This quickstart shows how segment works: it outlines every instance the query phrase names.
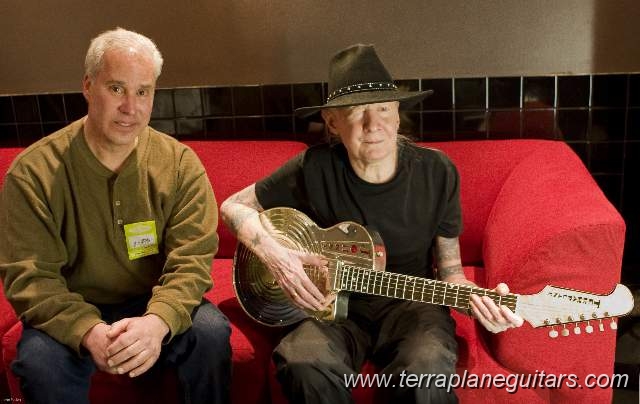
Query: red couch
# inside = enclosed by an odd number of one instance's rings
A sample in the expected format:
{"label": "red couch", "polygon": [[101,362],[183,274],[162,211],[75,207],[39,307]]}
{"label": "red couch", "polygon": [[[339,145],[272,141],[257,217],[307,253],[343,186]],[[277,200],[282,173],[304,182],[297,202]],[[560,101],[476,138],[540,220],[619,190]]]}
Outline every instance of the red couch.
{"label": "red couch", "polygon": [[[526,140],[425,143],[450,155],[460,171],[464,228],[461,245],[465,270],[480,286],[493,287],[499,282],[507,282],[513,292],[524,294],[538,293],[547,284],[603,294],[609,293],[619,280],[625,228],[622,218],[604,196],[575,153],[562,142]],[[497,335],[488,334],[471,319],[454,312],[459,343],[458,375],[485,377],[483,389],[480,382],[455,389],[462,402],[611,402],[612,390],[605,388],[550,388],[552,381],[540,377],[542,371],[548,375],[575,374],[578,382],[585,385],[588,375],[612,374],[616,333],[607,328],[593,333],[549,338],[549,328],[533,328],[529,325]],[[215,288],[206,295],[225,312],[232,323],[233,370],[232,397],[236,403],[286,402],[274,377],[269,355],[284,330],[262,326],[249,319],[235,299],[231,271],[235,241],[222,224],[219,229],[220,247],[212,268]],[[231,194],[265,175],[306,147],[303,143],[272,141],[187,141],[205,164],[219,203]],[[177,402],[178,390],[174,375],[170,373],[132,379],[98,373],[94,376],[91,394],[92,401],[98,403]],[[0,296],[0,334],[3,366],[0,370],[0,398],[21,398],[19,384],[9,369],[22,328],[4,296]],[[514,394],[507,386],[488,386],[485,375],[503,375],[508,381],[516,375],[538,375],[536,388],[518,388]],[[375,389],[358,387],[352,392],[358,403],[375,402]],[[0,177],[6,169],[18,149],[0,149]],[[376,368],[367,363],[362,373],[373,374]]]}

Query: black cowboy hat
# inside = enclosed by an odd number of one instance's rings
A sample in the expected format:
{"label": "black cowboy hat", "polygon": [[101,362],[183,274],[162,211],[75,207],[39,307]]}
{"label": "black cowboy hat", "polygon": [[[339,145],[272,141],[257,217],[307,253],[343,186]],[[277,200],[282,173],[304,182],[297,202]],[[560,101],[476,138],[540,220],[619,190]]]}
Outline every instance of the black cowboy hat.
{"label": "black cowboy hat", "polygon": [[322,109],[340,107],[395,101],[400,101],[400,108],[406,108],[420,101],[433,93],[433,90],[421,91],[408,91],[400,90],[394,83],[391,76],[382,63],[377,55],[373,45],[356,44],[349,47],[337,53],[330,62],[328,87],[329,95],[325,104],[320,106],[301,107],[295,110],[296,114],[303,117],[308,116]]}

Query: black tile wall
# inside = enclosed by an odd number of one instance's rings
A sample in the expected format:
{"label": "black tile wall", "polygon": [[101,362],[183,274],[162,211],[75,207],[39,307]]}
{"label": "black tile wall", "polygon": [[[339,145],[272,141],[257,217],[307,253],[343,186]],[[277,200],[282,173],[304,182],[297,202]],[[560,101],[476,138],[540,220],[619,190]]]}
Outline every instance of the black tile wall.
{"label": "black tile wall", "polygon": [[87,106],[86,101],[82,93],[69,93],[63,95],[63,99],[65,108],[66,118],[68,122],[72,122],[86,115],[87,111]]}
{"label": "black tile wall", "polygon": [[589,124],[589,114],[588,110],[557,110],[557,129],[556,134],[557,138],[567,141],[580,141],[584,142],[587,140],[587,136]]}
{"label": "black tile wall", "polygon": [[634,75],[630,75],[629,80],[629,106],[634,107],[640,107],[640,74],[636,74]]}
{"label": "black tile wall", "polygon": [[556,81],[554,77],[524,77],[523,82],[523,106],[525,109],[542,108],[550,108],[555,106],[555,85]]}
{"label": "black tile wall", "polygon": [[[401,132],[411,134],[416,140],[435,141],[524,138],[564,140],[579,155],[607,196],[622,213],[627,223],[627,246],[640,245],[640,193],[637,186],[640,180],[640,74],[612,74],[605,75],[445,78],[431,78],[396,80],[398,87],[410,90],[434,89],[434,94],[402,114]],[[181,139],[295,139],[312,144],[325,140],[324,127],[319,113],[304,118],[292,114],[295,108],[323,104],[327,95],[327,83],[290,84],[161,89],[156,92],[151,125],[157,129]],[[25,146],[85,115],[88,107],[81,92],[77,93],[0,96],[0,147]],[[640,268],[640,249],[627,247],[624,258],[625,264]]]}
{"label": "black tile wall", "polygon": [[421,90],[434,90],[433,94],[428,97],[422,102],[423,110],[451,110],[453,106],[453,89],[452,85],[453,81],[452,79],[423,79],[421,82]]}
{"label": "black tile wall", "polygon": [[520,108],[521,92],[521,79],[518,77],[504,77],[500,78],[489,78],[489,108]]}
{"label": "black tile wall", "polygon": [[592,107],[611,107],[624,108],[626,105],[627,83],[628,75],[598,75],[593,76],[592,89]]}
{"label": "black tile wall", "polygon": [[582,107],[586,108],[589,106],[590,90],[590,76],[560,76],[558,80],[557,90],[558,94],[558,99],[557,106],[561,108],[568,107]]}
{"label": "black tile wall", "polygon": [[29,96],[17,96],[13,97],[13,101],[14,105],[16,122],[21,123],[31,123],[40,121],[40,114],[38,106],[38,100],[37,96],[27,95]]}
{"label": "black tile wall", "polygon": [[456,109],[477,109],[481,108],[484,109],[486,105],[486,78],[466,78],[462,79],[455,79],[454,92],[454,105]]}
{"label": "black tile wall", "polygon": [[[161,118],[167,118],[171,119],[175,117],[176,113],[174,105],[174,97],[173,90],[169,89],[162,89],[155,92],[154,103],[151,117],[153,120]],[[169,133],[174,133],[173,131]]]}
{"label": "black tile wall", "polygon": [[12,97],[0,97],[0,122],[5,123],[9,122],[11,123],[15,122],[15,114],[14,116]]}
{"label": "black tile wall", "polygon": [[628,118],[627,135],[626,139],[630,141],[640,141],[640,108],[633,108],[628,110]]}
{"label": "black tile wall", "polygon": [[204,113],[208,116],[233,116],[233,105],[231,88],[225,87],[220,87],[218,88],[209,88],[203,89],[204,97]]}

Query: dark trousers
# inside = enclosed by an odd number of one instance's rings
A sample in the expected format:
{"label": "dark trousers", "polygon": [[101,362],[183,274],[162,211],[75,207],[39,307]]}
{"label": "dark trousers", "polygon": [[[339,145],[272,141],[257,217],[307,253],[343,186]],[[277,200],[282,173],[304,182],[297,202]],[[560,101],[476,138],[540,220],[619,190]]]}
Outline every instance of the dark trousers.
{"label": "dark trousers", "polygon": [[[228,320],[218,308],[204,299],[202,304],[194,309],[192,316],[192,327],[184,333],[174,337],[170,343],[163,346],[160,357],[154,366],[147,372],[157,371],[164,367],[175,368],[183,391],[185,403],[228,403],[231,378],[231,350],[229,341],[230,329]],[[90,379],[96,368],[90,355],[79,356],[70,348],[59,343],[45,333],[25,325],[22,337],[19,343],[17,358],[12,364],[12,370],[20,378],[22,391],[28,403],[89,403]],[[98,305],[106,322],[110,324],[122,318],[140,316],[145,312],[148,296],[120,305]]]}
{"label": "dark trousers", "polygon": [[[351,393],[344,378],[357,375],[365,359],[370,359],[382,369],[380,373],[390,377],[388,386],[379,389],[379,394],[383,395],[383,402],[404,403],[456,403],[457,399],[452,389],[437,388],[434,381],[437,376],[449,378],[454,373],[457,359],[457,344],[455,340],[455,324],[447,309],[439,306],[377,297],[363,297],[356,295],[350,302],[348,319],[340,323],[326,323],[311,319],[304,321],[286,336],[276,348],[273,355],[278,379],[291,403],[352,403]],[[427,375],[433,375],[434,379],[427,385]],[[423,375],[422,383],[416,382]]]}

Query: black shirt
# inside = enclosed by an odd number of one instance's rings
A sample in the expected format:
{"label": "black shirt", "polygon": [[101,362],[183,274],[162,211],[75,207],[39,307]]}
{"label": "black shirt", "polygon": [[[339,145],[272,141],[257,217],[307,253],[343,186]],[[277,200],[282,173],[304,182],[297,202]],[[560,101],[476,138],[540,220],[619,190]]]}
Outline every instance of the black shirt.
{"label": "black shirt", "polygon": [[387,271],[423,277],[432,277],[432,256],[431,247],[436,236],[451,238],[458,236],[462,230],[461,210],[459,199],[459,176],[453,163],[440,151],[402,142],[399,146],[398,168],[393,178],[387,182],[379,184],[368,183],[356,175],[349,162],[346,149],[342,144],[314,146],[295,157],[273,173],[256,184],[256,193],[259,202],[264,209],[281,206],[295,208],[306,214],[321,227],[326,228],[349,219],[381,234],[387,251]]}

